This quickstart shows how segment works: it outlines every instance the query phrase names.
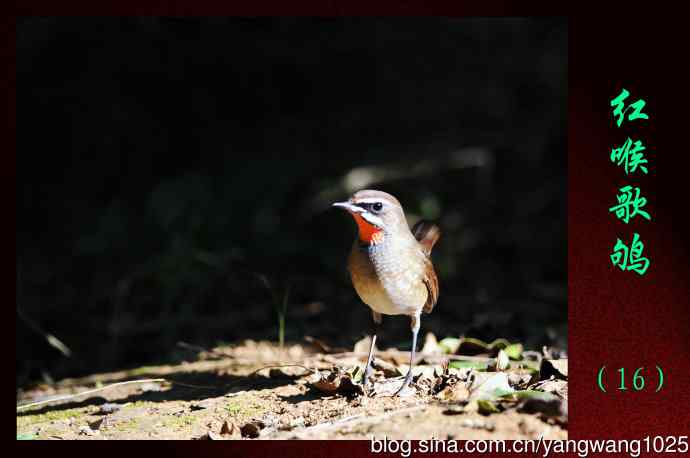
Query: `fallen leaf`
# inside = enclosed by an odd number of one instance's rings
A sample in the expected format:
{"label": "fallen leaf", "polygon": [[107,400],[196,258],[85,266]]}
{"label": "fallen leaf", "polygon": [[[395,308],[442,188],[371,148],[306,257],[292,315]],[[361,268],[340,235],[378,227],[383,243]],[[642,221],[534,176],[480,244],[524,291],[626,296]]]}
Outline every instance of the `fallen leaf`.
{"label": "fallen leaf", "polygon": [[359,384],[354,382],[349,374],[341,371],[337,367],[332,371],[327,373],[321,372],[317,374],[309,381],[310,385],[322,392],[331,395],[336,393],[349,394],[355,393],[360,394],[364,394],[363,387]]}
{"label": "fallen leaf", "polygon": [[499,350],[506,348],[510,343],[505,339],[497,339],[490,343],[487,343],[479,339],[465,337],[461,338],[457,349],[455,353],[463,355],[476,355],[486,353],[493,355],[497,354]]}
{"label": "fallen leaf", "polygon": [[338,391],[338,388],[340,388],[340,383],[343,376],[336,367],[334,371],[323,373],[316,374],[316,379],[309,382],[314,388],[327,394],[333,394]]}
{"label": "fallen leaf", "polygon": [[385,377],[395,377],[403,375],[398,366],[390,363],[379,358],[374,358],[372,362],[372,368],[383,371]]}
{"label": "fallen leaf", "polygon": [[469,361],[457,360],[449,362],[449,368],[462,369],[467,369],[486,370],[489,366],[489,362],[479,361]]}
{"label": "fallen leaf", "polygon": [[363,377],[363,371],[361,370],[359,365],[355,365],[348,369],[347,373],[350,377],[353,382],[358,383],[362,381]]}
{"label": "fallen leaf", "polygon": [[523,350],[523,345],[519,343],[514,343],[516,344],[511,344],[509,345],[503,349],[509,358],[513,360],[518,360],[521,358]]}
{"label": "fallen leaf", "polygon": [[310,384],[315,387],[315,388],[327,394],[335,394],[338,390],[340,386],[340,378],[320,378],[320,379]]}
{"label": "fallen leaf", "polygon": [[444,348],[440,346],[434,334],[429,331],[425,336],[424,343],[420,353],[426,354],[439,353],[444,353]]}
{"label": "fallen leaf", "polygon": [[254,438],[259,437],[261,430],[263,426],[260,422],[254,421],[255,422],[250,422],[244,425],[240,429],[241,435],[244,437]]}
{"label": "fallen leaf", "polygon": [[354,395],[352,394],[360,395],[364,395],[364,389],[361,384],[354,381],[348,376],[341,377],[340,385],[338,391],[339,393],[347,395]]}
{"label": "fallen leaf", "polygon": [[449,364],[448,372],[448,376],[452,377],[456,377],[460,380],[465,381],[473,370],[473,368],[463,367],[465,368],[459,368],[453,367]]}
{"label": "fallen leaf", "polygon": [[[370,336],[366,336],[355,343],[353,350],[354,353],[359,353],[368,354],[371,344],[371,338]],[[375,346],[375,350],[376,352],[376,348]]]}
{"label": "fallen leaf", "polygon": [[226,420],[222,425],[219,433],[227,438],[241,438],[241,430],[233,423]]}
{"label": "fallen leaf", "polygon": [[485,380],[477,382],[478,378],[476,374],[470,385],[470,399],[475,400],[494,400],[498,398],[515,392],[515,390],[509,385],[507,373],[502,372],[495,373],[491,373]]}
{"label": "fallen leaf", "polygon": [[509,384],[515,388],[523,388],[527,386],[532,379],[532,375],[528,372],[523,372],[511,371],[508,375]]}
{"label": "fallen leaf", "polygon": [[470,394],[469,391],[464,383],[458,383],[446,387],[437,394],[436,397],[441,400],[454,402],[465,401],[468,399]]}
{"label": "fallen leaf", "polygon": [[568,395],[568,382],[563,380],[554,379],[550,379],[537,382],[531,386],[532,389],[555,394],[563,398],[567,399]]}
{"label": "fallen leaf", "polygon": [[447,337],[438,342],[438,345],[444,353],[451,354],[455,354],[460,346],[460,339],[457,338]]}
{"label": "fallen leaf", "polygon": [[568,368],[567,359],[556,359],[558,360],[543,359],[541,363],[540,370],[540,377],[542,380],[550,378],[552,375],[556,378],[567,380],[568,376]]}
{"label": "fallen leaf", "polygon": [[527,400],[529,399],[542,401],[546,402],[550,402],[559,398],[551,393],[547,393],[542,391],[532,390],[527,390],[521,390],[502,396],[505,398],[513,398],[521,400]]}
{"label": "fallen leaf", "polygon": [[503,350],[499,350],[498,354],[496,358],[496,370],[499,371],[504,371],[510,367],[510,360],[508,354]]}
{"label": "fallen leaf", "polygon": [[478,399],[477,401],[478,413],[485,415],[489,415],[493,413],[499,413],[500,411],[493,402],[488,400],[482,399]]}

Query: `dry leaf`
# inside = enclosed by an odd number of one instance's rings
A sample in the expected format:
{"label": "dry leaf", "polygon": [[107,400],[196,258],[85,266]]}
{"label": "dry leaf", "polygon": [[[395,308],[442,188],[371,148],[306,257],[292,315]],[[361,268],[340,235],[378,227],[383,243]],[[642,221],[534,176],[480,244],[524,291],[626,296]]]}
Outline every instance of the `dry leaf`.
{"label": "dry leaf", "polygon": [[[366,336],[360,340],[355,343],[353,350],[354,353],[359,353],[368,354],[371,344],[371,338],[370,336]],[[375,346],[375,350],[376,352],[376,348]]]}
{"label": "dry leaf", "polygon": [[[493,400],[505,395],[513,393],[515,390],[509,385],[507,373],[502,372],[495,373],[489,373],[489,378],[479,377],[480,373],[476,373],[476,376],[473,380],[470,387],[470,395],[471,399],[486,400]],[[483,378],[485,380],[479,380]]]}
{"label": "dry leaf", "polygon": [[469,397],[469,391],[464,383],[458,383],[446,387],[436,395],[437,398],[446,401],[455,402],[466,401]]}
{"label": "dry leaf", "polygon": [[421,352],[422,354],[443,353],[443,349],[440,348],[436,337],[433,333],[429,332],[425,336],[424,343]]}
{"label": "dry leaf", "polygon": [[241,433],[240,429],[233,423],[226,420],[221,427],[220,434],[228,438],[241,438]]}
{"label": "dry leaf", "polygon": [[538,390],[548,393],[552,393],[557,395],[567,400],[568,394],[568,382],[563,380],[551,379],[549,380],[545,380],[538,382],[531,386],[531,389]]}
{"label": "dry leaf", "polygon": [[510,367],[510,360],[507,354],[504,350],[499,350],[498,354],[496,358],[496,370],[499,371],[504,371]]}
{"label": "dry leaf", "polygon": [[363,386],[354,382],[349,374],[341,371],[336,367],[334,370],[324,375],[324,373],[315,374],[309,382],[311,386],[326,394],[336,394],[334,393],[350,394],[354,393],[359,394],[364,394]]}
{"label": "dry leaf", "polygon": [[568,366],[567,359],[556,359],[558,360],[543,359],[541,363],[540,370],[540,377],[542,380],[550,378],[552,375],[560,379],[567,380],[568,376]]}
{"label": "dry leaf", "polygon": [[250,422],[242,426],[240,430],[242,436],[245,437],[254,438],[259,437],[261,429],[263,425],[259,422]]}
{"label": "dry leaf", "polygon": [[374,358],[372,362],[372,368],[383,371],[385,377],[396,377],[404,374],[398,369],[398,367],[379,358]]}
{"label": "dry leaf", "polygon": [[321,378],[311,385],[323,392],[327,394],[335,394],[338,390],[340,386],[340,379],[338,378],[331,379],[327,378]]}

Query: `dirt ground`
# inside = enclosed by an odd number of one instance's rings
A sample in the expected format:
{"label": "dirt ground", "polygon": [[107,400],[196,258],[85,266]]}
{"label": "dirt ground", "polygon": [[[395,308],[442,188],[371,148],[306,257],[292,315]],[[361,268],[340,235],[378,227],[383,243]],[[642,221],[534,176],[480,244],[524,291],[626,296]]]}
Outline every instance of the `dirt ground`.
{"label": "dirt ground", "polygon": [[[396,397],[391,395],[401,386],[409,353],[390,349],[376,353],[373,382],[365,392],[361,384],[361,372],[366,356],[367,342],[359,342],[351,352],[332,349],[314,340],[281,348],[274,343],[247,341],[237,345],[204,350],[188,346],[189,359],[178,364],[151,366],[34,386],[18,391],[18,405],[48,401],[31,407],[19,407],[17,411],[17,439],[212,439],[366,439],[385,436],[389,438],[490,439],[567,438],[567,359],[549,361],[549,355],[539,354],[538,361],[531,361],[521,354],[507,354],[463,356],[445,352],[430,334],[418,358],[412,387]],[[88,391],[97,391],[62,400],[56,398]],[[136,382],[113,386],[108,385],[126,381]]]}

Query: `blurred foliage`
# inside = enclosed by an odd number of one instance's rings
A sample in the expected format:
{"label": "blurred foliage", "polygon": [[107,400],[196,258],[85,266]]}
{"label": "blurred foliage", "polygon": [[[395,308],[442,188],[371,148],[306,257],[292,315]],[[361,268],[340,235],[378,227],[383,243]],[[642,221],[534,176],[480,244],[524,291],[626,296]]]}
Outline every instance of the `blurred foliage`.
{"label": "blurred foliage", "polygon": [[[291,285],[285,339],[301,339],[304,334],[349,344],[368,329],[369,313],[355,297],[344,266],[355,228],[347,216],[329,209],[329,203],[364,185],[392,192],[404,203],[411,225],[420,217],[438,220],[444,233],[434,255],[442,286],[439,306],[421,325],[444,335],[468,334],[491,341],[498,336],[534,344],[563,339],[566,316],[566,148],[567,32],[565,20],[489,19],[182,19],[24,18],[17,24],[18,210],[17,241],[17,305],[22,314],[62,340],[75,354],[65,359],[17,315],[17,383],[145,363],[176,355],[177,340],[203,344],[247,338],[277,338],[274,297]],[[397,324],[386,331],[406,339],[408,325]],[[259,277],[265,276],[276,291],[268,292]]]}

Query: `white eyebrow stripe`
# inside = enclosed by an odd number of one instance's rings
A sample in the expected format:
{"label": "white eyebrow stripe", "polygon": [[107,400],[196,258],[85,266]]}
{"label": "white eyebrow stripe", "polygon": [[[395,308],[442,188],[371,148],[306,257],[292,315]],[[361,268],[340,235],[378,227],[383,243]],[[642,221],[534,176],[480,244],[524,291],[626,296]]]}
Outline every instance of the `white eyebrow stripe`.
{"label": "white eyebrow stripe", "polygon": [[375,216],[368,212],[364,212],[360,214],[361,217],[371,224],[375,225],[379,227],[383,227],[384,224],[381,218]]}
{"label": "white eyebrow stripe", "polygon": [[356,203],[376,203],[383,202],[383,199],[377,198],[364,198],[362,199],[358,199]]}

